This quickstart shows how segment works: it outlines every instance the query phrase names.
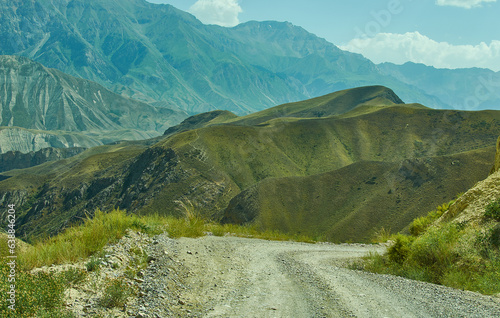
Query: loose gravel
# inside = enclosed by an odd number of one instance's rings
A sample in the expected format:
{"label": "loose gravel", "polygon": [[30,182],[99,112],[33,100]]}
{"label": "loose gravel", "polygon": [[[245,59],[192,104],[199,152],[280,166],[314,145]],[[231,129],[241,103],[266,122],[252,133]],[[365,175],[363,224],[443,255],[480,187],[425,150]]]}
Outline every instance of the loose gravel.
{"label": "loose gravel", "polygon": [[[117,244],[107,248],[108,260],[100,271],[91,274],[89,280],[79,286],[73,286],[66,300],[69,308],[80,317],[104,316],[123,317],[334,317],[468,317],[500,317],[500,298],[463,291],[388,275],[380,275],[346,269],[344,265],[354,258],[360,257],[370,252],[383,252],[386,248],[381,245],[343,244],[312,244],[289,242],[279,242],[227,236],[223,237],[207,236],[195,239],[190,238],[170,239],[165,234],[150,238],[138,233],[131,233]],[[124,308],[99,308],[99,298],[103,294],[97,282],[110,278],[122,278],[136,290],[135,296],[129,298]],[[128,268],[133,257],[129,250],[141,248],[149,255],[147,267],[139,270],[134,278],[124,277],[124,271]]]}

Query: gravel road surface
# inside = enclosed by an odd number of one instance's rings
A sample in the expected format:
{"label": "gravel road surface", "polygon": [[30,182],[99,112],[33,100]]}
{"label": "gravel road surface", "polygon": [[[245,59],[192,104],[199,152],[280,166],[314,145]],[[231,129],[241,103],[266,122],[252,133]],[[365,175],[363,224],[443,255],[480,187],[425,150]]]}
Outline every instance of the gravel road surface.
{"label": "gravel road surface", "polygon": [[[176,265],[174,269],[182,280],[177,291],[178,303],[170,309],[172,314],[179,317],[375,317],[500,317],[500,299],[473,293],[387,275],[379,275],[346,269],[341,266],[346,260],[362,256],[370,252],[384,252],[384,246],[353,244],[313,244],[269,241],[243,238],[206,236],[198,239],[184,238],[170,241],[167,248],[171,251],[169,257]],[[162,249],[162,243],[155,246]]]}

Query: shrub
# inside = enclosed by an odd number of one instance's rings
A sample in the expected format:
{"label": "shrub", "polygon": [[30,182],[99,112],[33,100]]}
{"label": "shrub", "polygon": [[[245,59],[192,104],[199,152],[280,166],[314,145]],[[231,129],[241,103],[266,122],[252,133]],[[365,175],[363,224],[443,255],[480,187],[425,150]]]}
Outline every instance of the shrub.
{"label": "shrub", "polygon": [[429,212],[426,216],[417,218],[411,223],[409,228],[410,234],[414,236],[418,236],[425,232],[430,225],[444,214],[449,209],[450,205],[454,203],[454,201],[450,201],[439,206],[433,211]]}
{"label": "shrub", "polygon": [[453,252],[453,246],[459,238],[459,232],[456,225],[451,223],[443,226],[429,228],[426,233],[415,240],[411,248],[411,252],[409,254],[409,260],[414,263],[419,267],[426,268],[430,276],[429,279],[435,283],[440,283],[443,275],[455,261],[457,257],[456,253]]}
{"label": "shrub", "polygon": [[432,222],[428,217],[419,217],[414,220],[411,224],[409,230],[411,235],[416,236],[418,236],[424,232],[429,227]]}
{"label": "shrub", "polygon": [[392,238],[392,235],[390,229],[385,229],[387,228],[382,227],[374,233],[372,240],[373,243],[381,243],[386,242]]}
{"label": "shrub", "polygon": [[490,238],[489,240],[491,245],[497,248],[497,250],[500,246],[500,224],[497,224],[496,226],[491,229]]}
{"label": "shrub", "polygon": [[388,249],[388,256],[391,261],[402,265],[409,255],[412,242],[413,244],[414,238],[400,234],[395,236],[395,241],[393,245]]}
{"label": "shrub", "polygon": [[151,258],[142,248],[138,247],[133,247],[128,250],[132,254],[132,258],[130,264],[125,271],[125,276],[132,279],[133,278],[137,276],[138,272],[142,269],[146,268],[151,259]]}
{"label": "shrub", "polygon": [[486,206],[485,212],[484,215],[486,218],[490,218],[496,220],[496,221],[500,221],[500,199],[497,199]]}
{"label": "shrub", "polygon": [[[16,295],[15,312],[8,308],[9,303],[3,300],[0,304],[0,317],[73,317],[73,315],[64,309],[63,301],[64,281],[52,273],[47,273],[41,272],[33,274],[18,270],[16,273]],[[8,280],[8,274],[10,269],[4,261],[0,266],[0,294],[6,296],[11,284]]]}
{"label": "shrub", "polygon": [[77,268],[71,268],[67,270],[60,273],[59,275],[63,283],[63,284],[67,285],[69,284],[70,285],[77,284],[81,282],[86,278],[87,274],[85,271]]}
{"label": "shrub", "polygon": [[89,273],[90,272],[98,270],[102,262],[100,258],[96,256],[92,256],[86,264],[85,263],[86,269]]}

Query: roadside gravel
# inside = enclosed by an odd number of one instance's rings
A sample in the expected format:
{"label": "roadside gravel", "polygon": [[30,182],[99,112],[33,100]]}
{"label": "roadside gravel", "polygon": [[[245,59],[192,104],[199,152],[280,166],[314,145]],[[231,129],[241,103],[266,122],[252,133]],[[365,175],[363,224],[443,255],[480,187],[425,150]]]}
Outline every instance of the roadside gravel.
{"label": "roadside gravel", "polygon": [[[380,275],[346,269],[345,264],[370,252],[383,252],[386,248],[381,245],[343,244],[313,244],[270,241],[227,236],[223,237],[207,236],[195,239],[189,238],[171,239],[164,234],[151,238],[136,232],[129,232],[120,242],[107,248],[100,270],[89,273],[89,277],[82,284],[70,287],[66,293],[67,308],[80,317],[237,317],[367,317],[371,318],[430,317],[500,317],[500,299],[388,275]],[[105,284],[110,279],[121,279],[136,291],[122,308],[105,308],[99,305]],[[133,267],[134,253],[138,249],[148,254],[148,265],[137,271],[137,277],[126,276],[126,271]],[[52,271],[64,270],[65,266],[47,268]],[[84,263],[72,266],[84,268]]]}

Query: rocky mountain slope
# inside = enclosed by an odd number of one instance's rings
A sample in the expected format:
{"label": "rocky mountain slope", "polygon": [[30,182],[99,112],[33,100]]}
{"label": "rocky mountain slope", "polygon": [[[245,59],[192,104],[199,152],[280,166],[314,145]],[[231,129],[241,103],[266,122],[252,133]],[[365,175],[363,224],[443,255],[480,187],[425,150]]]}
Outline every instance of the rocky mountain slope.
{"label": "rocky mountain slope", "polygon": [[71,157],[84,151],[86,148],[77,147],[73,148],[57,148],[47,147],[34,152],[23,153],[19,151],[10,151],[0,155],[0,172],[16,169],[23,169],[42,164],[49,161],[55,161]]}
{"label": "rocky mountain slope", "polygon": [[436,107],[446,106],[439,98],[389,76],[382,74],[373,63],[359,55],[343,51],[332,44],[290,23],[269,21],[245,23],[233,28],[205,25],[192,16],[169,5],[156,5],[143,0],[97,0],[93,1],[73,0],[56,1],[52,0],[15,0],[0,3],[0,38],[3,44],[0,48],[0,54],[21,55],[69,74],[95,81],[115,92],[158,105],[179,108],[194,113],[219,109],[229,110],[241,115],[279,104],[323,95],[340,89],[379,84],[391,87],[404,99]]}
{"label": "rocky mountain slope", "polygon": [[[17,56],[0,56],[0,90],[7,93],[1,95],[0,100],[1,126],[19,127],[33,130],[52,131],[67,131],[69,136],[74,132],[79,132],[93,140],[108,142],[128,138],[136,134],[141,138],[150,138],[158,135],[168,127],[178,122],[186,114],[164,108],[159,108],[118,95],[93,82],[73,77],[54,69],[47,68],[26,58]],[[23,142],[25,131],[15,130],[8,130],[11,140],[7,140],[1,147],[11,150],[26,151],[25,147],[30,147],[29,143]],[[39,139],[45,139],[42,132],[37,134]],[[34,145],[30,150],[38,150],[41,146]],[[47,132],[48,135],[61,135],[61,133]],[[52,146],[58,146],[51,141]]]}
{"label": "rocky mountain slope", "polygon": [[98,136],[91,136],[78,132],[50,131],[37,130],[14,127],[0,127],[0,153],[5,153],[11,151],[18,151],[22,153],[35,152],[47,147],[60,148],[68,148],[79,147],[88,148],[97,146],[102,144],[102,142]]}
{"label": "rocky mountain slope", "polygon": [[[485,177],[491,169],[500,122],[500,113],[495,111],[470,112],[435,110],[418,105],[397,104],[392,90],[377,86],[344,91],[297,104],[279,106],[269,111],[288,115],[271,119],[268,111],[237,118],[230,116],[218,123],[193,119],[199,128],[169,135],[153,140],[141,142],[126,142],[93,148],[74,157],[28,169],[3,173],[7,179],[0,182],[0,202],[15,203],[19,208],[20,232],[30,236],[57,232],[98,208],[106,210],[116,207],[136,213],[154,213],[180,215],[183,207],[191,207],[199,214],[216,220],[231,218],[225,211],[233,198],[253,187],[261,188],[267,183],[276,185],[273,193],[290,181],[290,203],[269,203],[268,207],[258,207],[256,220],[269,216],[269,208],[296,207],[292,212],[305,216],[302,202],[308,202],[317,208],[317,219],[322,224],[340,225],[361,230],[350,232],[349,236],[334,236],[330,229],[316,233],[337,240],[366,238],[374,229],[360,224],[360,219],[379,217],[382,221],[376,227],[391,227],[392,231],[402,230],[414,217],[423,215],[431,208],[454,197]],[[317,113],[306,109],[322,109],[323,105],[328,105],[326,114],[331,116],[311,118],[293,117],[295,113],[309,115]],[[316,183],[329,185],[317,193],[301,193],[301,186]],[[269,226],[276,226],[276,220],[289,217],[286,209],[271,215]],[[344,198],[335,196],[335,188],[344,190]],[[353,206],[355,212],[349,215],[343,214]],[[209,113],[206,118],[218,119]],[[297,231],[297,227],[284,230]],[[242,204],[245,209],[250,205]]]}

